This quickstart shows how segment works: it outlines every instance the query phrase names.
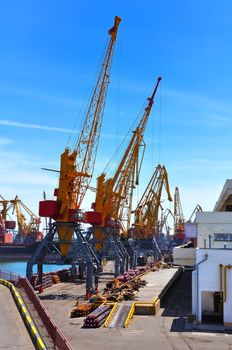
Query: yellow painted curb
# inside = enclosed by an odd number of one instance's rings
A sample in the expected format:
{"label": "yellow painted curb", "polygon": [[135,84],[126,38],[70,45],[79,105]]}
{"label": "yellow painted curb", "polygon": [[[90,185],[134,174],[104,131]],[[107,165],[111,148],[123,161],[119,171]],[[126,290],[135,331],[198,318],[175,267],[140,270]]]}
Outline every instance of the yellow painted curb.
{"label": "yellow painted curb", "polygon": [[28,311],[21,298],[19,293],[17,291],[13,284],[5,280],[1,279],[0,280],[0,284],[4,285],[10,289],[12,293],[12,295],[18,307],[20,313],[22,317],[25,321],[28,329],[36,343],[38,350],[45,350],[47,349],[40,336],[30,316]]}
{"label": "yellow painted curb", "polygon": [[133,317],[135,310],[135,304],[137,303],[133,302],[128,314],[127,318],[126,319],[124,324],[124,328],[126,328],[131,320],[132,316]]}
{"label": "yellow painted curb", "polygon": [[[113,307],[110,313],[106,319],[106,320],[103,325],[103,327],[108,327],[109,324],[112,318],[114,313],[116,310],[118,303],[116,303],[118,302],[114,303],[110,304],[113,305]],[[109,305],[110,303],[105,303]]]}

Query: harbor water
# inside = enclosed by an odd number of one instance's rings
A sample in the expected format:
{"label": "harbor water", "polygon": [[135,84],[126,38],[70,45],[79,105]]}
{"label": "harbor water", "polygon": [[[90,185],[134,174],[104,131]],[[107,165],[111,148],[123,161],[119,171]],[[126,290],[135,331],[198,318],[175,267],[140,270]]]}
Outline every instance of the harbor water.
{"label": "harbor water", "polygon": [[[8,271],[13,273],[23,275],[25,276],[26,274],[26,269],[27,263],[26,261],[24,262],[0,262],[0,270]],[[43,271],[46,272],[50,272],[60,270],[64,268],[68,268],[71,266],[69,265],[44,265],[43,267]],[[37,266],[35,265],[33,269],[33,272],[37,272]]]}

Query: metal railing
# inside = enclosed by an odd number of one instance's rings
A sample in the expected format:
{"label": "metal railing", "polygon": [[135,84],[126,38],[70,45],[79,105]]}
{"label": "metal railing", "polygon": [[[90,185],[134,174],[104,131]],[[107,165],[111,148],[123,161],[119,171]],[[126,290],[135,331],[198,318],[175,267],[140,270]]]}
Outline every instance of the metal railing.
{"label": "metal railing", "polygon": [[48,332],[54,344],[56,350],[73,350],[70,344],[66,338],[62,333],[53,320],[46,309],[42,304],[31,285],[27,278],[24,276],[13,273],[9,271],[0,270],[0,278],[10,282],[15,285],[23,288],[27,296],[34,306],[36,310]]}
{"label": "metal railing", "polygon": [[0,270],[0,278],[1,278],[10,282],[15,283],[17,282],[19,278],[24,278],[26,277],[18,274],[16,274],[6,270]]}

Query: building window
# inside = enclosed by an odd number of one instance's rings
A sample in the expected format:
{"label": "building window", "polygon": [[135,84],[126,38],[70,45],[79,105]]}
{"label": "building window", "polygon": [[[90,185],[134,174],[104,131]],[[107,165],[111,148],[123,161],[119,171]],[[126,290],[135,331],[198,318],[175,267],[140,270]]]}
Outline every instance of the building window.
{"label": "building window", "polygon": [[214,233],[214,240],[217,241],[232,241],[232,234],[228,233]]}

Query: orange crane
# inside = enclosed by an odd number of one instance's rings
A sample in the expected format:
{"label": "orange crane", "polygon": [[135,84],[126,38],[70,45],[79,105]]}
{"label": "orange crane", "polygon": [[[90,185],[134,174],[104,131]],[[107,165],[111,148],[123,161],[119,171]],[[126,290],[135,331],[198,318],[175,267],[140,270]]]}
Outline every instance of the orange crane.
{"label": "orange crane", "polygon": [[[29,237],[38,240],[36,239],[41,240],[42,236],[42,234],[39,230],[41,219],[36,215],[16,196],[15,199],[10,201],[13,207],[13,210],[12,214],[15,214],[17,218],[18,230],[19,236],[22,241],[25,237]],[[29,223],[27,218],[27,216],[28,218],[29,216],[30,220]]]}
{"label": "orange crane", "polygon": [[185,226],[184,228],[185,221],[182,209],[182,207],[180,199],[179,191],[178,187],[175,188],[174,199],[174,239],[176,240],[180,240],[180,241],[184,240],[185,236]]}
{"label": "orange crane", "polygon": [[163,187],[165,187],[168,196],[168,200],[172,201],[169,185],[168,178],[168,174],[164,166],[158,165],[155,170],[143,194],[134,211],[134,236],[138,239],[149,239],[154,237],[158,235],[158,218],[159,208],[162,208],[161,203],[161,198]]}
{"label": "orange crane", "polygon": [[59,185],[54,193],[57,197],[57,201],[40,201],[40,216],[49,217],[53,218],[57,223],[61,223],[58,228],[59,241],[61,242],[60,249],[63,256],[67,256],[73,233],[73,229],[67,227],[66,223],[75,222],[80,221],[80,207],[90,183],[93,174],[99,139],[108,87],[110,80],[110,75],[114,50],[119,26],[121,18],[116,15],[114,25],[108,32],[110,38],[100,73],[98,78],[88,107],[86,116],[82,130],[74,148],[72,151],[68,148],[61,154],[60,167]]}
{"label": "orange crane", "polygon": [[140,162],[140,148],[145,146],[143,137],[149,116],[154,102],[154,98],[161,79],[159,76],[153,92],[150,98],[148,98],[148,103],[138,125],[134,131],[130,141],[127,147],[119,165],[116,170],[113,177],[105,180],[106,174],[102,173],[97,180],[97,188],[95,202],[93,205],[95,211],[86,212],[86,221],[90,223],[94,226],[94,237],[96,242],[95,247],[98,252],[103,246],[101,242],[106,239],[106,234],[111,232],[126,237],[130,224],[131,209],[134,189],[138,182],[139,175],[143,158],[143,155]]}

